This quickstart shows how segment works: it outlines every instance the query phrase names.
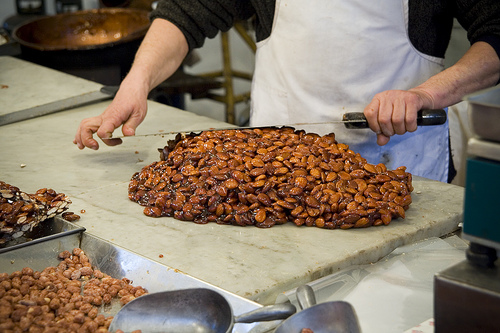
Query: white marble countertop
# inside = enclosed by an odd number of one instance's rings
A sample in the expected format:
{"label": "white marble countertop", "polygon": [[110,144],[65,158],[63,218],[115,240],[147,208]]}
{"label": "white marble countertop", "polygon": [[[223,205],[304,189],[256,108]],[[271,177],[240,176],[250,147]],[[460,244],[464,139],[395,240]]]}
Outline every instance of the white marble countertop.
{"label": "white marble countertop", "polygon": [[[407,243],[433,236],[440,236],[454,230],[462,218],[463,188],[424,179],[414,179],[413,201],[405,220],[394,220],[389,226],[355,230],[324,230],[316,228],[296,227],[291,224],[265,229],[250,227],[223,226],[214,224],[200,225],[168,218],[151,218],[142,214],[142,207],[127,198],[127,186],[132,175],[143,167],[159,159],[157,148],[163,147],[169,137],[155,137],[129,138],[119,147],[101,146],[100,151],[78,150],[72,142],[75,130],[81,119],[101,112],[108,103],[104,102],[4,126],[0,129],[0,179],[29,192],[46,186],[65,193],[74,201],[69,209],[82,216],[78,224],[83,226],[91,233],[240,295],[264,303],[272,303],[281,292],[354,264],[374,262],[397,247]],[[217,126],[219,122],[151,102],[149,106],[149,115],[137,133],[191,129]]]}
{"label": "white marble countertop", "polygon": [[88,80],[83,79],[45,67],[12,57],[6,56],[0,56],[0,98],[1,104],[0,115],[4,115],[74,97],[101,90],[102,85]]}
{"label": "white marble countertop", "polygon": [[[414,179],[413,201],[405,219],[393,220],[389,226],[344,230],[324,230],[317,228],[297,227],[291,224],[264,229],[253,227],[221,226],[213,223],[202,225],[165,218],[151,218],[144,215],[142,207],[128,199],[127,186],[132,175],[143,167],[159,159],[158,149],[174,136],[126,138],[121,146],[109,147],[102,144],[99,151],[86,150],[80,151],[72,142],[77,126],[83,118],[101,113],[110,101],[106,101],[0,127],[0,179],[29,192],[46,187],[65,193],[73,202],[69,209],[81,216],[79,224],[92,234],[229,291],[263,304],[274,303],[280,293],[355,264],[363,264],[375,262],[399,246],[431,237],[441,236],[454,231],[462,220],[464,188],[420,178]],[[228,126],[224,123],[149,101],[149,115],[136,134]]]}

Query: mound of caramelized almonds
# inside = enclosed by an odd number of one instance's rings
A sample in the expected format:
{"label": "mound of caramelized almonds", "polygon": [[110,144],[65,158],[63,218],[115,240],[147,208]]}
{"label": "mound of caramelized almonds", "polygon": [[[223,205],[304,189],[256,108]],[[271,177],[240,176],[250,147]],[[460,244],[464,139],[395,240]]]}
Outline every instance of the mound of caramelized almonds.
{"label": "mound of caramelized almonds", "polygon": [[292,222],[299,226],[303,225],[331,229],[343,229],[383,225],[389,224],[393,218],[405,217],[405,211],[411,203],[412,175],[403,167],[390,171],[382,164],[375,165],[367,163],[366,159],[349,149],[348,145],[336,142],[334,133],[322,136],[285,127],[276,128],[207,131],[200,134],[179,135],[161,150],[161,161],[152,163],[133,175],[128,190],[130,200],[145,206],[144,213],[151,217],[172,216],[177,219],[205,223],[211,222],[244,226],[271,227],[277,224]]}

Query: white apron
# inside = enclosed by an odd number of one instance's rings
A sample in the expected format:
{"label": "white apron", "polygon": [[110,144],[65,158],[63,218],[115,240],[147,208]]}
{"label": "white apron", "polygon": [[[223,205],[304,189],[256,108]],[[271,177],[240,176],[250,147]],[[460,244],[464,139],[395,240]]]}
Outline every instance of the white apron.
{"label": "white apron", "polygon": [[[377,92],[393,89],[410,89],[443,69],[443,59],[427,56],[414,49],[407,35],[408,7],[407,0],[316,0],[309,2],[294,0],[277,0],[271,36],[257,44],[256,65],[252,86],[251,126],[278,125],[309,122],[322,122],[340,120],[343,113],[352,111],[361,112]],[[322,134],[334,132],[338,142],[345,143],[373,164],[384,163],[390,170],[404,165],[411,174],[446,182],[448,173],[448,123],[442,126],[420,127],[416,132],[393,136],[388,145],[380,147],[376,143],[376,135],[370,130],[346,130],[343,125],[325,125],[301,128],[307,131]]]}

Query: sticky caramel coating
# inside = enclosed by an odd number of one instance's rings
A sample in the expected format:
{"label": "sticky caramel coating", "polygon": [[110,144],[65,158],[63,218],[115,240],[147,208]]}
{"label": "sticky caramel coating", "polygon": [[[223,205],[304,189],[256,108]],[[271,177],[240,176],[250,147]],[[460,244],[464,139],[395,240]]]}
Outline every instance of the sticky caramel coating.
{"label": "sticky caramel coating", "polygon": [[292,223],[329,229],[348,229],[390,224],[393,218],[405,217],[405,212],[411,203],[412,177],[405,167],[389,170],[382,164],[375,165],[367,163],[366,159],[349,149],[348,145],[336,142],[334,133],[323,136],[285,127],[275,128],[210,131],[175,138],[160,150],[162,160],[151,164],[132,176],[128,191],[131,200],[145,206],[144,213],[151,217],[169,216],[177,219],[205,223],[211,222],[244,226],[271,227],[277,224]]}
{"label": "sticky caramel coating", "polygon": [[29,231],[45,220],[63,212],[68,209],[72,201],[63,193],[58,193],[52,189],[43,188],[38,190],[33,194],[28,194],[22,191],[17,187],[0,181],[0,245],[14,239],[21,237],[24,233]]}

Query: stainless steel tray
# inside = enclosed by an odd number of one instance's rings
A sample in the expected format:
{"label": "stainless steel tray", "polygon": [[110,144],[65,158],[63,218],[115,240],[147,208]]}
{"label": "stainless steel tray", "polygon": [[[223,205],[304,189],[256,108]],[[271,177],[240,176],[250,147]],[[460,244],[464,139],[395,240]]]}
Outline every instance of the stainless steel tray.
{"label": "stainless steel tray", "polygon": [[500,86],[496,86],[494,87],[477,92],[464,97],[464,100],[469,102],[469,118],[472,131],[479,137],[486,140],[490,140],[500,142],[500,132],[498,124],[500,124]]}
{"label": "stainless steel tray", "polygon": [[39,224],[32,230],[23,234],[21,237],[14,239],[0,245],[0,253],[11,251],[22,247],[29,246],[32,244],[49,240],[53,238],[74,234],[79,234],[85,231],[85,228],[65,220],[59,216],[55,216],[55,217],[44,221]]}
{"label": "stainless steel tray", "polygon": [[[81,230],[80,232],[55,236],[40,241],[27,243],[22,246],[0,253],[0,272],[12,273],[25,267],[30,267],[35,270],[41,270],[49,266],[55,266],[59,263],[58,254],[65,250],[72,251],[76,246],[84,250],[93,266],[112,277],[120,279],[125,277],[131,280],[133,285],[139,285],[145,288],[150,292],[191,288],[207,288],[215,290],[224,296],[232,306],[233,312],[237,315],[256,309],[261,305],[212,285],[164,265],[127,250]],[[251,328],[259,324],[236,324],[233,331],[235,333],[256,331]],[[119,309],[115,306],[113,310],[105,310],[106,315],[114,315]]]}

